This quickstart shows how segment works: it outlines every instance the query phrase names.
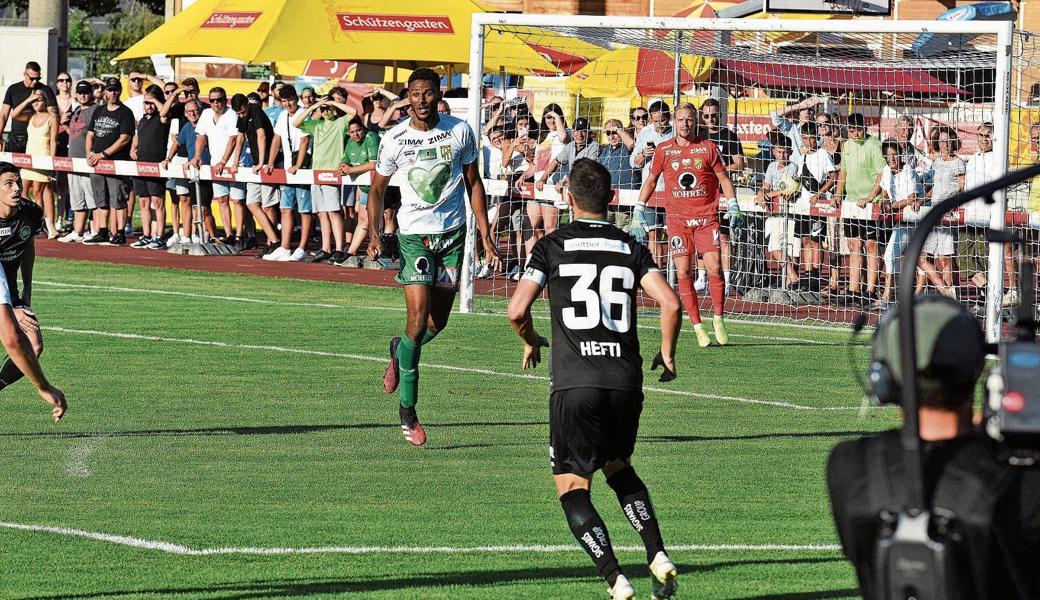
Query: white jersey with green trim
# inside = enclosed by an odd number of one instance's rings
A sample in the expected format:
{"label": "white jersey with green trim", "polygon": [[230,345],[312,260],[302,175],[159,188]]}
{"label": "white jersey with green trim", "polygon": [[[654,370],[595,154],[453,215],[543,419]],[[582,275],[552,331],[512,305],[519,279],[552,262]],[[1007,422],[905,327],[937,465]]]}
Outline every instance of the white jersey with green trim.
{"label": "white jersey with green trim", "polygon": [[389,130],[381,141],[375,170],[382,176],[391,177],[400,169],[405,171],[405,181],[401,182],[401,206],[397,216],[400,232],[406,234],[440,234],[462,227],[466,220],[463,166],[475,162],[478,158],[475,137],[468,123],[458,118],[447,115],[439,115],[439,123],[429,131],[420,131],[411,127],[409,118]]}

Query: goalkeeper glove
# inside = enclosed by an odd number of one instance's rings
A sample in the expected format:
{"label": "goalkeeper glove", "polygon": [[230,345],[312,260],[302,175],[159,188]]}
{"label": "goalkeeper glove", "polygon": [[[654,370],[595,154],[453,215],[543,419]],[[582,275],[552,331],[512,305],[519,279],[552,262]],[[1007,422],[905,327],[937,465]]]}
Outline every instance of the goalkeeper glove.
{"label": "goalkeeper glove", "polygon": [[632,219],[628,228],[628,233],[634,237],[637,241],[641,242],[645,240],[648,232],[647,223],[645,219],[645,206],[641,205],[637,205],[633,211]]}
{"label": "goalkeeper glove", "polygon": [[730,222],[730,228],[737,229],[743,227],[745,219],[744,215],[740,208],[736,198],[730,198],[728,201],[728,209],[726,214]]}

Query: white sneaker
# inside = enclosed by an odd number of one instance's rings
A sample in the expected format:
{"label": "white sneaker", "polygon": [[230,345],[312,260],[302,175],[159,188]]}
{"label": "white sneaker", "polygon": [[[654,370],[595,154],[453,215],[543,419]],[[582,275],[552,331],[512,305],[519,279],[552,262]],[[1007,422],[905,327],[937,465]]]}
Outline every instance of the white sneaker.
{"label": "white sneaker", "polygon": [[83,241],[84,237],[78,234],[73,231],[57,239],[58,242],[65,243],[78,243]]}
{"label": "white sneaker", "polygon": [[520,277],[521,277],[521,273],[520,269],[518,265],[514,265],[514,266],[507,274],[508,279],[515,281],[519,281]]}
{"label": "white sneaker", "polygon": [[166,241],[166,246],[171,246],[177,244],[182,243],[182,238],[179,234],[175,233]]}
{"label": "white sneaker", "polygon": [[293,251],[287,260],[293,262],[300,262],[304,261],[307,257],[306,253],[302,248],[298,248]]}
{"label": "white sneaker", "polygon": [[288,250],[279,246],[278,248],[262,257],[262,260],[283,262],[288,261],[291,254]]}
{"label": "white sneaker", "polygon": [[1010,289],[1004,294],[1002,302],[1002,307],[1006,308],[1016,306],[1020,303],[1020,295],[1018,289]]}
{"label": "white sneaker", "polygon": [[699,278],[695,280],[694,286],[695,290],[699,293],[704,293],[707,288],[707,279]]}
{"label": "white sneaker", "polygon": [[196,244],[201,244],[202,242],[201,237],[197,235],[193,235],[191,238],[191,243]]}
{"label": "white sneaker", "polygon": [[629,581],[624,575],[619,575],[613,587],[608,590],[611,600],[631,600],[635,598],[636,593],[634,588]]}
{"label": "white sneaker", "polygon": [[482,279],[488,279],[491,275],[491,271],[487,264],[482,265],[477,274],[476,277]]}
{"label": "white sneaker", "polygon": [[664,600],[672,597],[678,589],[677,579],[677,568],[664,552],[658,552],[654,559],[649,566],[650,571],[653,577],[651,578],[652,585],[651,600]]}

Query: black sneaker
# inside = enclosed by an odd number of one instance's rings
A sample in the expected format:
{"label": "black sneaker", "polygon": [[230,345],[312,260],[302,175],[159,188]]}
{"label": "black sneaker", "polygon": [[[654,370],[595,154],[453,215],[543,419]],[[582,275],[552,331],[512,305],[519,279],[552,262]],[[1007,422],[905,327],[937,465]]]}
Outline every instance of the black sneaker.
{"label": "black sneaker", "polygon": [[108,242],[109,245],[114,246],[122,246],[126,245],[126,237],[123,232],[119,232],[111,236]]}
{"label": "black sneaker", "polygon": [[319,251],[305,259],[305,262],[314,263],[319,263],[324,262],[330,258],[332,254],[323,250],[319,250]]}
{"label": "black sneaker", "polygon": [[253,249],[258,247],[258,243],[256,237],[251,237],[246,240],[244,247],[245,250]]}
{"label": "black sneaker", "polygon": [[344,260],[346,255],[343,251],[336,251],[331,254],[328,260],[329,264],[337,265]]}
{"label": "black sneaker", "polygon": [[101,230],[100,232],[83,240],[83,244],[91,245],[108,244],[110,240],[109,232],[106,230]]}
{"label": "black sneaker", "polygon": [[222,244],[229,245],[234,245],[238,241],[234,235],[230,235],[219,238],[219,240]]}
{"label": "black sneaker", "polygon": [[263,257],[272,252],[280,246],[277,244],[265,244],[255,256],[256,259],[261,260],[263,259]]}
{"label": "black sneaker", "polygon": [[347,261],[355,256],[349,253],[344,252],[341,257],[338,261],[330,259],[330,263],[331,263],[337,266],[347,266]]}

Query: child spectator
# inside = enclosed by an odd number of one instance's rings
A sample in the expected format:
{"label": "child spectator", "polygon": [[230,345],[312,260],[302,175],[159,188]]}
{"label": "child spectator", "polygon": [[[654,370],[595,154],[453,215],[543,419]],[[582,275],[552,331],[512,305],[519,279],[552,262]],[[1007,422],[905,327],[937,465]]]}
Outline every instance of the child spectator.
{"label": "child spectator", "polygon": [[[281,240],[279,248],[263,256],[264,260],[284,262],[302,262],[306,257],[305,248],[311,232],[313,213],[310,185],[288,184],[282,187],[281,202]],[[285,111],[279,115],[274,127],[274,141],[265,169],[269,175],[274,169],[274,157],[281,151],[284,166],[288,174],[295,174],[300,168],[310,168],[310,157],[308,151],[311,141],[309,136],[294,125],[295,116],[299,109],[297,93],[292,86],[281,87],[279,98]],[[301,232],[299,243],[295,250],[289,251],[294,223],[294,211],[300,214]]]}
{"label": "child spectator", "polygon": [[[797,288],[798,276],[795,264],[799,255],[799,247],[795,247],[795,222],[788,214],[787,203],[792,200],[794,193],[784,193],[782,182],[786,179],[797,181],[798,169],[790,160],[789,138],[777,131],[771,131],[768,137],[774,159],[767,167],[761,187],[756,197],[755,203],[770,212],[783,212],[782,216],[773,216],[766,219],[764,227],[769,260],[783,270],[785,277],[781,284]],[[785,246],[787,256],[785,260]]]}

